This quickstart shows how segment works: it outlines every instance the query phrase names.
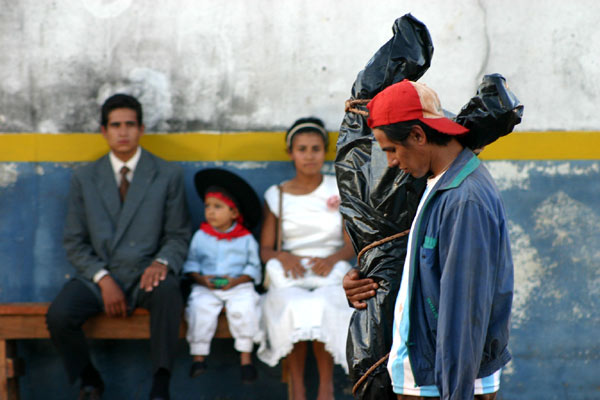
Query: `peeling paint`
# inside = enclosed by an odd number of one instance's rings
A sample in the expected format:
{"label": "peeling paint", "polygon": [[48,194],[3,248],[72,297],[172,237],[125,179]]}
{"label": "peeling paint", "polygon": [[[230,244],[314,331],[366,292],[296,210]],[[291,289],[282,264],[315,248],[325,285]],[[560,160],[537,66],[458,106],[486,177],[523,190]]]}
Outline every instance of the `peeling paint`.
{"label": "peeling paint", "polygon": [[500,190],[517,189],[522,189],[526,190],[530,189],[530,181],[532,172],[548,176],[583,176],[600,172],[600,163],[596,162],[588,163],[582,165],[577,162],[559,162],[561,163],[543,161],[537,162],[503,161],[487,161],[485,164]]}
{"label": "peeling paint", "polygon": [[588,293],[592,296],[596,296],[600,297],[600,270],[599,272],[597,268],[597,275],[594,279],[590,279],[588,282],[588,286],[587,287]]}
{"label": "peeling paint", "polygon": [[45,171],[42,165],[37,165],[35,168],[35,173],[38,175],[43,176],[45,173]]}
{"label": "peeling paint", "polygon": [[229,167],[241,170],[246,170],[261,169],[266,170],[269,164],[268,162],[253,162],[249,161],[247,162],[228,162],[226,165]]}
{"label": "peeling paint", "polygon": [[600,164],[596,162],[585,166],[575,165],[571,162],[563,162],[565,163],[554,164],[550,164],[542,165],[531,163],[535,168],[535,170],[551,176],[563,176],[574,175],[578,176],[587,175],[600,172]]}
{"label": "peeling paint", "polygon": [[82,162],[72,163],[66,162],[62,162],[60,163],[54,163],[51,165],[55,168],[64,168],[71,169],[69,168],[76,169],[84,166],[90,163],[88,162]]}
{"label": "peeling paint", "polygon": [[578,306],[580,305],[575,305],[572,309],[572,315],[576,318],[582,318],[585,316],[580,307]]}
{"label": "peeling paint", "polygon": [[501,191],[513,188],[525,189],[525,190],[529,189],[529,172],[532,166],[521,163],[506,161],[492,161],[485,163],[497,186]]}
{"label": "peeling paint", "polygon": [[596,265],[600,257],[600,249],[596,246],[600,241],[600,218],[594,210],[582,203],[570,197],[565,193],[561,191],[552,195],[535,210],[534,215],[536,223],[534,229],[542,237],[552,239],[552,246],[568,246],[568,253],[572,261],[589,265]]}
{"label": "peeling paint", "polygon": [[543,277],[547,272],[547,268],[545,269],[536,248],[531,244],[531,240],[529,236],[521,226],[512,222],[509,226],[514,267],[514,280],[515,284],[512,314],[512,326],[517,329],[527,317],[528,301],[534,290],[540,287],[541,281]]}
{"label": "peeling paint", "polygon": [[15,183],[18,179],[17,164],[15,163],[4,163],[0,165],[0,187],[7,187]]}

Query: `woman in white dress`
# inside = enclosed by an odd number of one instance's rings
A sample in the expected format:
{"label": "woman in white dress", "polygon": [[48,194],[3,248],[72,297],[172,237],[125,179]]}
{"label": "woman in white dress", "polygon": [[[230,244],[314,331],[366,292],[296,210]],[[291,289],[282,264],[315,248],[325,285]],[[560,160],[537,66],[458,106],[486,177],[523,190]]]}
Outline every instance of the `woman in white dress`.
{"label": "woman in white dress", "polygon": [[[349,307],[342,286],[342,278],[350,268],[348,261],[355,255],[348,237],[343,231],[342,218],[338,210],[339,196],[335,177],[323,175],[321,171],[328,143],[328,135],[321,120],[314,118],[304,118],[295,122],[287,132],[286,139],[287,149],[296,171],[295,177],[278,185],[271,186],[265,193],[265,215],[260,239],[262,261],[266,263],[266,283],[268,290],[263,299],[263,317],[261,322],[264,336],[257,354],[262,361],[272,366],[276,365],[282,357],[286,357],[289,365],[293,400],[304,400],[306,391],[303,379],[307,346],[312,345],[320,378],[317,400],[333,399],[333,366],[336,362],[348,372],[345,351],[348,326],[353,310]],[[277,239],[281,229],[281,241]]]}

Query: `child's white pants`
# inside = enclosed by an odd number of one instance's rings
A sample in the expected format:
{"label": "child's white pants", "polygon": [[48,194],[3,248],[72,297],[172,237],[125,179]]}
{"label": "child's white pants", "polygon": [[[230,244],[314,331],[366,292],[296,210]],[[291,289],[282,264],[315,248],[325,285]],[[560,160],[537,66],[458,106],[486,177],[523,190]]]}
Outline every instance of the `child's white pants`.
{"label": "child's white pants", "polygon": [[210,344],[217,328],[218,316],[225,305],[229,329],[234,339],[234,348],[240,352],[252,352],[254,340],[258,332],[260,316],[259,297],[255,290],[252,282],[245,282],[227,290],[216,289],[212,290],[200,285],[194,285],[188,299],[188,304],[185,310],[185,317],[188,323],[188,329],[186,337],[190,346],[190,354],[195,355],[208,355],[210,351]]}

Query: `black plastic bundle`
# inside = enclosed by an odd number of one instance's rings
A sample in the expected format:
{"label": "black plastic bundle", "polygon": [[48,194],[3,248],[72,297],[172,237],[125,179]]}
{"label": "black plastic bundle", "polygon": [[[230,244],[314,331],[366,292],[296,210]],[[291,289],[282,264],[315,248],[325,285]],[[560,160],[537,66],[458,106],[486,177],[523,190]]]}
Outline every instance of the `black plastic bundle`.
{"label": "black plastic bundle", "polygon": [[[415,179],[398,169],[387,169],[387,157],[376,143],[367,122],[366,116],[347,110],[340,128],[335,165],[337,180],[342,202],[340,209],[355,250],[358,254],[358,269],[361,277],[370,277],[380,285],[375,296],[366,300],[367,309],[355,311],[350,322],[347,345],[347,356],[351,380],[355,384],[362,378],[362,382],[355,386],[357,398],[368,400],[396,399],[384,361],[367,374],[368,370],[389,353],[392,344],[394,307],[405,259],[408,235],[400,236],[382,244],[364,249],[373,243],[409,230],[425,185],[425,178]],[[351,99],[370,99],[390,85],[406,79],[417,81],[429,68],[433,52],[433,46],[427,27],[408,13],[393,24],[393,37],[379,49],[359,74],[353,85]],[[476,95],[463,108],[455,120],[471,130],[461,140],[463,144],[473,149],[478,149],[509,133],[521,120],[523,107],[498,73],[484,76]],[[366,113],[366,105],[353,106]]]}
{"label": "black plastic bundle", "polygon": [[502,75],[496,73],[484,76],[475,96],[463,107],[454,120],[458,123],[470,129],[469,133],[460,141],[466,146],[472,149],[479,149],[512,132],[514,126],[521,122],[524,107],[515,95],[509,89],[505,79]]}
{"label": "black plastic bundle", "polygon": [[[387,168],[387,157],[376,144],[364,116],[351,112],[347,112],[340,128],[335,165],[336,174],[342,202],[340,208],[345,220],[345,225],[357,252],[374,242],[409,229],[425,183],[424,179],[416,180],[400,170]],[[380,286],[375,297],[367,300],[367,309],[355,311],[350,324],[347,346],[347,355],[351,379],[354,384],[364,375],[366,371],[389,352],[392,342],[393,309],[400,282],[406,250],[407,235],[365,252],[358,261],[360,276],[373,278]],[[409,14],[396,20],[393,26],[393,38],[382,46],[358,75],[352,89],[352,99],[370,99],[386,87],[406,79],[416,81],[429,69],[433,48],[429,33],[424,24]],[[396,399],[384,362],[365,378],[355,395],[361,399]]]}

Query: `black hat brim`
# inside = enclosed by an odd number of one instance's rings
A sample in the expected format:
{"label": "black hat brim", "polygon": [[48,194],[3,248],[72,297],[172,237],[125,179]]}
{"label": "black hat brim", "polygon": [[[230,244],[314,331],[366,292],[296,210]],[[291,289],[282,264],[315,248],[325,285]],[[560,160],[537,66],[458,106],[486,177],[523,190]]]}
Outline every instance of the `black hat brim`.
{"label": "black hat brim", "polygon": [[214,168],[209,168],[197,172],[194,177],[194,181],[195,187],[199,196],[203,201],[207,189],[213,186],[221,187],[231,194],[235,199],[236,203],[239,204],[240,212],[244,219],[244,224],[247,228],[252,229],[259,223],[262,215],[260,201],[256,193],[246,181],[237,175],[224,169]]}

